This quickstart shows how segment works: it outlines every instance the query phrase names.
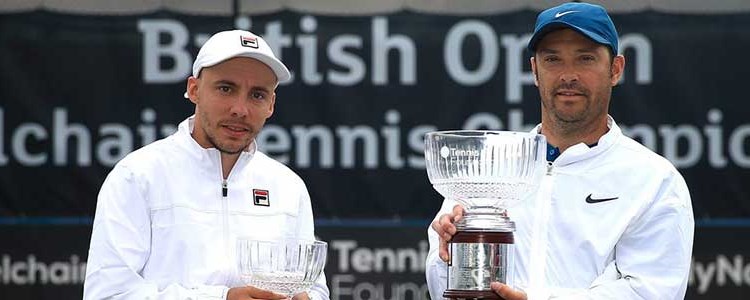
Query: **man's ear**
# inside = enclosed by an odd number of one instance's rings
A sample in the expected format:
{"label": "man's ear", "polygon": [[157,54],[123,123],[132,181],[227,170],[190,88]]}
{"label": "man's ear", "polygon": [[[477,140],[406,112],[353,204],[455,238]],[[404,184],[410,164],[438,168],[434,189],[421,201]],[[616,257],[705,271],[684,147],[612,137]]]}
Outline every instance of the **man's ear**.
{"label": "man's ear", "polygon": [[538,88],[539,84],[538,79],[538,74],[536,68],[536,64],[535,57],[533,56],[531,57],[530,58],[530,62],[534,79],[534,83]]}
{"label": "man's ear", "polygon": [[198,83],[198,79],[192,76],[190,76],[187,81],[186,88],[186,93],[189,99],[192,103],[197,104],[198,99],[197,96]]}
{"label": "man's ear", "polygon": [[613,58],[613,60],[611,68],[611,85],[614,86],[618,83],[620,79],[623,75],[625,63],[625,59],[623,55],[618,55]]}
{"label": "man's ear", "polygon": [[270,102],[267,118],[270,118],[273,114],[275,107],[276,94],[274,91],[271,96],[271,104]]}

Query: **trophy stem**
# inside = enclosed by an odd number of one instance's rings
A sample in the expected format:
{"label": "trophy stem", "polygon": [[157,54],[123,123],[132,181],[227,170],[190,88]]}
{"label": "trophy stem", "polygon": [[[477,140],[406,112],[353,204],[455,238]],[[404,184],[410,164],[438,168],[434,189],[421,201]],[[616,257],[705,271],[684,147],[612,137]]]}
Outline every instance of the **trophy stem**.
{"label": "trophy stem", "polygon": [[462,219],[455,223],[458,231],[477,231],[500,232],[511,232],[515,231],[515,223],[508,218],[504,208],[488,207],[472,207],[467,210]]}

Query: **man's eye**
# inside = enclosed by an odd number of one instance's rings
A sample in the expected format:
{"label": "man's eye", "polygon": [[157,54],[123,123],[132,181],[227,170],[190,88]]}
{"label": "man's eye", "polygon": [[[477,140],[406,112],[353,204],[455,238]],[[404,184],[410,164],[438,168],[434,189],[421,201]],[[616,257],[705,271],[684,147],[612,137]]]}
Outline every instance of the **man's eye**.
{"label": "man's eye", "polygon": [[549,56],[544,58],[544,61],[549,62],[555,62],[559,60],[558,57],[553,56]]}
{"label": "man's eye", "polygon": [[251,95],[253,99],[261,100],[265,99],[265,94],[261,92],[252,92]]}
{"label": "man's eye", "polygon": [[227,86],[219,86],[218,88],[221,92],[226,93],[227,93],[231,92],[231,88]]}
{"label": "man's eye", "polygon": [[594,61],[596,60],[594,56],[586,55],[587,56],[583,56],[582,55],[581,60],[589,62],[587,61]]}

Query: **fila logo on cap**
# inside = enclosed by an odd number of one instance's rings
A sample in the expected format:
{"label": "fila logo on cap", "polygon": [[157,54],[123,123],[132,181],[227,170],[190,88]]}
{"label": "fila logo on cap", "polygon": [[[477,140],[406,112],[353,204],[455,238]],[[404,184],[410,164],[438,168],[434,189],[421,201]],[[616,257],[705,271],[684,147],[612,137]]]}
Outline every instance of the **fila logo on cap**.
{"label": "fila logo on cap", "polygon": [[269,191],[267,190],[253,189],[253,191],[254,205],[259,206],[270,206]]}
{"label": "fila logo on cap", "polygon": [[251,36],[252,37],[245,36],[241,36],[241,45],[245,47],[248,47],[256,49],[259,47],[257,37]]}

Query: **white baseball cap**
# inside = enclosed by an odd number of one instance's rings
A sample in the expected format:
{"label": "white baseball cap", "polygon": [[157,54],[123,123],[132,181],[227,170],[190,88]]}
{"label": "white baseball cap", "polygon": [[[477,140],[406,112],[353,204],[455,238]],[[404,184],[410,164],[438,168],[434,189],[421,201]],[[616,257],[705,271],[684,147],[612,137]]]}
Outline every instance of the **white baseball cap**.
{"label": "white baseball cap", "polygon": [[[213,66],[231,58],[238,57],[247,57],[256,59],[267,65],[275,74],[279,83],[287,81],[291,78],[289,70],[273,53],[267,42],[260,37],[248,31],[238,30],[231,30],[216,33],[208,39],[200,49],[196,58],[193,64],[192,72],[192,76],[198,78],[202,68]],[[187,92],[185,96],[187,99]]]}

